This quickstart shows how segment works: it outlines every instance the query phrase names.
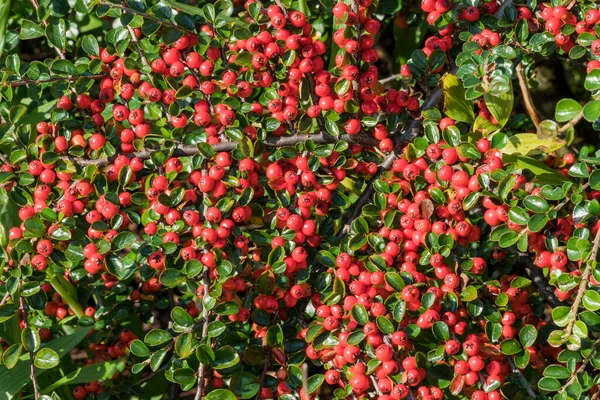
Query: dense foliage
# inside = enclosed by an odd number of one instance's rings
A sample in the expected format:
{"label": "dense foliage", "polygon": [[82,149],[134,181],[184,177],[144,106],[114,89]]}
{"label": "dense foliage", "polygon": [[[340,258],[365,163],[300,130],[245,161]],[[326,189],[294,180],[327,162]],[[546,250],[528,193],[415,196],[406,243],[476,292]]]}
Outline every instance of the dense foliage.
{"label": "dense foliage", "polygon": [[[599,399],[600,391],[600,269],[596,268],[600,235],[600,161],[594,129],[600,129],[600,13],[593,1],[547,2],[424,0],[419,4],[397,0],[220,0],[180,1],[109,0],[0,0],[0,245],[0,399],[150,399],[186,397],[213,400],[258,399],[453,399],[494,400],[505,398]],[[571,98],[542,98],[549,120],[541,117],[530,90],[536,86],[536,65],[551,61],[568,69]]]}

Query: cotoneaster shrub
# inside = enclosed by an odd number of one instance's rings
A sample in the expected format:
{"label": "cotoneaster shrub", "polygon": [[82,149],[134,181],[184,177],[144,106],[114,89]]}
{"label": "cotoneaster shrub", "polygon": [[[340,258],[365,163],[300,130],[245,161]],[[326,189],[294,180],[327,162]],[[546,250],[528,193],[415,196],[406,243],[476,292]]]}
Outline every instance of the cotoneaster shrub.
{"label": "cotoneaster shrub", "polygon": [[[0,153],[1,253],[0,294],[0,399],[148,399],[189,397],[212,400],[267,399],[598,399],[600,395],[600,271],[596,264],[600,239],[600,161],[594,129],[600,130],[600,14],[594,1],[542,2],[423,0],[422,4],[385,0],[179,1],[0,0]],[[530,93],[537,63],[567,64],[574,97],[536,104],[555,111],[542,119]]]}

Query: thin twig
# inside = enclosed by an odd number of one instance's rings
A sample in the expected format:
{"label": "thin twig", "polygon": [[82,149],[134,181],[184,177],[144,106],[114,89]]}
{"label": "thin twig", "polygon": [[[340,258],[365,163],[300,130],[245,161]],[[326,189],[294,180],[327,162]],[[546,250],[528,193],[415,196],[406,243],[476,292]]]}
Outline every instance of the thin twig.
{"label": "thin twig", "polygon": [[260,379],[259,382],[259,389],[257,393],[256,398],[257,400],[261,399],[261,393],[268,370],[270,364],[271,348],[272,347],[268,346],[266,351],[265,358],[265,364],[261,373]]}
{"label": "thin twig", "polygon": [[558,131],[559,133],[563,133],[570,129],[572,127],[573,127],[582,120],[583,116],[583,111],[580,111],[573,119],[566,124],[561,127]]}
{"label": "thin twig", "polygon": [[178,30],[186,33],[195,35],[196,32],[184,28],[176,24],[166,21],[160,19],[156,17],[146,13],[135,10],[122,4],[107,2],[102,0],[98,2],[98,5],[102,5],[116,8],[120,9],[128,13],[138,15],[142,17],[156,22],[164,25]]}
{"label": "thin twig", "polygon": [[541,120],[533,102],[528,86],[523,65],[520,62],[516,67],[516,73],[526,109],[537,130],[541,122]]}
{"label": "thin twig", "polygon": [[[51,46],[57,54],[60,59],[64,59],[66,58],[64,52],[64,51],[53,45],[51,45]],[[38,14],[39,4],[38,6],[37,0],[31,0],[31,2],[34,7],[36,11],[36,14]],[[46,20],[41,21],[45,28],[47,27],[48,23]]]}
{"label": "thin twig", "polygon": [[386,83],[394,81],[403,76],[400,74],[396,74],[379,80],[380,83],[382,84],[386,84]]}
{"label": "thin twig", "polygon": [[597,349],[600,344],[600,338],[598,338],[592,346],[590,353],[582,362],[581,366],[573,373],[571,375],[569,379],[561,389],[558,394],[565,392],[568,387],[577,379],[577,375],[585,370],[587,366],[595,354]]}
{"label": "thin twig", "polygon": [[[40,396],[39,388],[35,372],[35,368],[34,361],[35,357],[34,352],[29,352],[30,360],[30,377],[32,381],[34,393],[34,399],[38,399]],[[25,329],[29,327],[28,317],[25,309],[25,305],[23,296],[20,296],[19,303],[20,301],[20,307],[19,307],[24,326]]]}
{"label": "thin twig", "polygon": [[[399,369],[399,373],[404,371],[402,364],[398,358],[398,354],[395,350],[392,354],[393,359],[397,364]],[[411,386],[407,386],[408,391],[408,395],[406,398],[409,400],[416,400],[415,396],[414,396],[410,387]],[[393,347],[394,346],[389,337],[389,335],[384,335],[383,338],[383,342]]]}
{"label": "thin twig", "polygon": [[[363,206],[372,196],[374,189],[373,184],[383,173],[391,167],[393,163],[400,155],[403,147],[418,136],[422,123],[422,119],[413,119],[398,137],[396,141],[394,150],[383,160],[374,176],[369,181],[366,188],[353,206],[353,212],[347,220],[345,224],[340,230],[337,235],[338,240],[342,238],[349,232],[351,223],[360,213]],[[437,106],[442,101],[443,97],[442,89],[436,88],[422,106],[421,111]]]}
{"label": "thin twig", "polygon": [[599,229],[594,239],[590,255],[586,263],[586,267],[581,277],[581,280],[577,294],[570,311],[571,316],[568,324],[565,330],[565,334],[562,338],[568,338],[571,334],[574,324],[577,319],[577,312],[581,301],[587,288],[588,283],[590,278],[592,269],[596,266],[598,251],[600,244],[600,229]]}
{"label": "thin twig", "polygon": [[[398,158],[403,147],[418,136],[422,123],[422,119],[413,119],[407,126],[399,137],[395,141],[395,146],[393,151],[383,160],[376,173],[369,181],[366,188],[358,199],[354,204],[352,213],[340,230],[337,235],[338,240],[344,237],[349,232],[352,221],[359,215],[363,206],[371,197],[374,191],[373,184],[383,173],[391,167],[394,161]],[[443,98],[443,90],[438,87],[432,91],[427,99],[420,108],[421,112],[425,110],[436,106],[442,102]],[[504,9],[507,5],[512,4],[512,0],[508,0],[501,5],[495,15],[499,18],[503,15]],[[456,66],[451,73],[455,73],[457,69]]]}
{"label": "thin twig", "polygon": [[132,42],[135,44],[138,54],[144,66],[150,67],[150,66],[146,57],[139,44],[139,42],[136,35],[134,30],[131,26],[127,26],[128,31],[129,31]]}
{"label": "thin twig", "polygon": [[382,396],[383,394],[379,388],[378,385],[377,381],[374,375],[370,375],[370,378],[376,393],[378,396]]}
{"label": "thin twig", "polygon": [[282,4],[280,0],[274,0],[276,4],[281,10],[283,14],[287,19],[288,17],[288,15],[286,7]]}
{"label": "thin twig", "polygon": [[531,385],[516,365],[512,359],[511,356],[506,357],[511,367],[512,371],[517,377],[521,383],[526,389],[528,393],[529,397],[535,399],[537,396]]}
{"label": "thin twig", "polygon": [[7,291],[0,302],[0,306],[4,305],[9,298],[11,297],[9,292]]}
{"label": "thin twig", "polygon": [[[342,135],[338,138],[326,132],[312,134],[300,134],[291,136],[267,138],[263,143],[266,147],[280,147],[293,146],[298,143],[309,141],[319,144],[335,143],[341,141],[346,141],[350,143],[357,144],[364,146],[377,146],[378,140],[374,138],[363,137],[356,135]],[[70,161],[81,166],[93,165],[104,166],[111,164],[116,158],[116,156],[99,159],[82,159],[75,157],[63,157],[64,160]],[[199,153],[198,147],[194,146],[178,145],[173,152],[172,156],[192,156]],[[222,142],[210,146],[217,152],[227,152],[235,150],[238,144],[237,142]],[[136,157],[143,160],[149,159],[151,154],[157,150],[148,149],[140,152],[125,154],[130,158]]]}
{"label": "thin twig", "polygon": [[86,78],[94,80],[104,79],[110,75],[104,74],[99,74],[97,75],[77,75],[65,77],[52,77],[48,79],[42,80],[37,80],[25,79],[17,81],[5,81],[0,83],[0,86],[7,87],[5,86],[16,87],[30,85],[35,85],[53,82],[58,81],[75,81],[80,78]]}
{"label": "thin twig", "polygon": [[[198,369],[198,384],[195,395],[194,400],[199,400],[203,397],[205,375],[207,370],[207,365],[201,363]],[[210,318],[209,311],[203,304],[202,319],[204,320],[204,324],[202,330],[202,338],[206,337],[208,336],[209,316]],[[203,284],[204,293],[204,297],[208,296],[209,286],[209,274],[207,269],[204,273]]]}
{"label": "thin twig", "polygon": [[536,287],[538,291],[544,298],[548,304],[554,308],[559,306],[564,305],[556,296],[553,289],[549,286],[545,278],[539,268],[533,265],[529,257],[526,256],[522,257],[517,257],[517,263],[520,263],[523,267],[525,271],[532,281]]}

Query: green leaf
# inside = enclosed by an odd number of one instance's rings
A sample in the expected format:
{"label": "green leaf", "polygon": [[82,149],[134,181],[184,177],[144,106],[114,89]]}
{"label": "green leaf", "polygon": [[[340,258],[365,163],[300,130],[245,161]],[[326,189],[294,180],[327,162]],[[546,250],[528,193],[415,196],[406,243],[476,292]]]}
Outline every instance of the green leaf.
{"label": "green leaf", "polygon": [[590,122],[593,122],[600,118],[600,100],[593,100],[587,103],[586,103],[584,107],[583,108],[583,115],[586,120]]}
{"label": "green leaf", "polygon": [[503,156],[503,160],[506,163],[516,163],[519,168],[529,170],[534,174],[536,182],[543,185],[544,184],[560,185],[568,180],[566,177],[559,173],[554,169],[546,165],[542,162],[538,161],[526,156],[518,155],[509,155],[507,154]]}
{"label": "green leaf", "polygon": [[352,316],[359,324],[364,325],[368,323],[369,322],[369,318],[368,313],[365,307],[361,304],[355,304],[352,309]]}
{"label": "green leaf", "polygon": [[510,339],[503,341],[500,345],[500,350],[503,354],[508,355],[513,355],[518,353],[522,350],[521,346],[517,340],[515,339]]}
{"label": "green leaf", "polygon": [[573,317],[570,308],[566,306],[560,306],[552,309],[552,318],[555,324],[560,327],[563,327],[567,325],[572,317]]}
{"label": "green leaf", "polygon": [[560,390],[562,386],[561,384],[557,379],[548,377],[543,377],[538,383],[538,387],[542,390],[550,392],[556,391]]}
{"label": "green leaf", "polygon": [[145,358],[149,356],[150,355],[150,351],[146,345],[141,340],[137,339],[136,339],[131,342],[130,348],[131,352],[136,356]]}
{"label": "green leaf", "polygon": [[477,299],[477,289],[473,286],[467,286],[461,293],[461,300],[467,302],[473,301],[473,300]]}
{"label": "green leaf", "polygon": [[0,323],[4,322],[16,315],[17,310],[16,309],[14,305],[15,304],[6,304],[1,306],[0,307]]}
{"label": "green leaf", "polygon": [[549,220],[548,216],[544,214],[536,214],[530,218],[527,224],[528,228],[531,232],[539,232],[545,227]]}
{"label": "green leaf", "polygon": [[311,394],[318,390],[321,387],[325,380],[325,376],[322,374],[315,374],[317,375],[313,375],[308,378],[308,393]]}
{"label": "green leaf", "polygon": [[600,190],[600,170],[594,170],[591,174],[589,178],[590,187],[595,190]]}
{"label": "green leaf", "polygon": [[508,121],[513,110],[514,96],[511,80],[509,82],[509,90],[500,94],[492,93],[484,93],[484,100],[490,112],[498,122],[497,127],[502,128]]}
{"label": "green leaf", "polygon": [[584,84],[585,89],[592,91],[599,90],[600,88],[600,69],[594,69],[588,74],[587,75]]}
{"label": "green leaf", "polygon": [[60,241],[67,241],[71,239],[71,232],[64,228],[60,228],[60,227],[53,230],[50,236],[53,239]]}
{"label": "green leaf", "polygon": [[523,348],[527,348],[533,345],[534,344],[537,337],[537,329],[532,325],[526,325],[520,330],[519,334],[519,338],[523,347]]}
{"label": "green leaf", "polygon": [[561,365],[551,365],[547,367],[546,367],[544,371],[543,372],[543,376],[546,377],[554,378],[559,379],[565,379],[569,378],[571,374],[567,368]]}
{"label": "green leaf", "polygon": [[394,331],[394,327],[391,321],[385,316],[378,316],[376,320],[377,325],[380,331],[385,334],[392,334]]}
{"label": "green leaf", "polygon": [[[54,73],[58,75],[75,75],[76,71],[75,67],[71,61],[59,59],[53,62],[50,69]],[[49,153],[45,153],[43,154],[47,154]]]}
{"label": "green leaf", "polygon": [[462,84],[456,76],[448,73],[443,80],[443,87],[445,104],[444,109],[445,114],[456,121],[470,123],[474,122],[475,118],[473,108],[473,102],[469,100],[466,100],[465,94],[465,90]]}
{"label": "green leaf", "polygon": [[260,389],[260,384],[258,380],[258,377],[248,372],[239,372],[232,376],[229,387],[235,396],[241,399],[249,399],[253,397],[257,394]]}
{"label": "green leaf", "polygon": [[103,363],[99,363],[76,369],[76,370],[66,375],[52,384],[40,391],[44,394],[51,393],[57,388],[64,385],[74,385],[102,380],[110,380],[116,373],[124,371],[125,363],[123,360],[116,360],[114,361],[108,361]]}
{"label": "green leaf", "polygon": [[159,329],[154,329],[147,333],[144,338],[145,343],[150,346],[158,346],[172,340],[172,336],[167,331]]}
{"label": "green leaf", "polygon": [[24,347],[26,351],[32,352],[36,352],[39,348],[41,341],[38,332],[34,329],[30,327],[27,327],[22,330],[21,335],[21,340]]}
{"label": "green leaf", "polygon": [[134,244],[136,240],[135,235],[131,232],[127,231],[123,231],[118,234],[112,241],[111,246],[112,250],[119,251],[127,248]]}
{"label": "green leaf", "polygon": [[572,99],[561,99],[558,103],[556,107],[555,116],[556,121],[561,122],[565,122],[570,121],[576,117],[582,110],[582,107],[579,103]]}
{"label": "green leaf", "polygon": [[23,19],[21,23],[21,28],[19,37],[24,40],[33,39],[44,36],[45,33],[43,28],[38,24],[34,22],[27,19]]}
{"label": "green leaf", "polygon": [[206,395],[206,399],[209,400],[236,400],[236,398],[234,394],[229,390],[223,389],[213,389]]}
{"label": "green leaf", "polygon": [[582,299],[583,306],[588,310],[593,311],[595,311],[600,310],[600,295],[599,293],[595,291],[590,289],[591,290],[586,290]]}
{"label": "green leaf", "polygon": [[448,326],[445,322],[441,321],[436,321],[432,327],[432,331],[436,339],[440,341],[448,341],[450,337],[450,334]]}
{"label": "green leaf", "polygon": [[64,19],[51,19],[46,27],[46,35],[50,43],[54,46],[62,50],[66,49],[66,25]]}
{"label": "green leaf", "polygon": [[538,213],[543,213],[548,211],[549,207],[548,203],[543,197],[534,195],[528,195],[523,201],[524,206],[531,211]]}
{"label": "green leaf", "polygon": [[175,351],[178,356],[183,359],[187,358],[194,353],[197,343],[196,339],[192,333],[183,333],[176,338],[175,345]]}
{"label": "green leaf", "polygon": [[271,326],[267,329],[267,333],[266,337],[268,345],[273,347],[275,346],[279,346],[283,345],[284,336],[283,333],[281,326],[277,324]]}
{"label": "green leaf", "polygon": [[222,369],[229,368],[237,364],[240,360],[239,356],[233,347],[229,345],[220,348],[215,352],[215,356],[214,361],[212,367],[215,369]]}
{"label": "green leaf", "polygon": [[92,35],[85,35],[82,40],[81,45],[84,50],[88,55],[98,57],[100,52],[99,47],[99,45],[97,39]]}
{"label": "green leaf", "polygon": [[501,150],[503,154],[526,155],[534,155],[551,153],[565,146],[566,141],[558,138],[540,139],[537,134],[523,133],[519,133],[508,138],[508,142],[506,144]]}
{"label": "green leaf", "polygon": [[[31,382],[29,377],[30,369],[30,359],[29,354],[24,354],[19,358],[17,363],[12,370],[8,370],[6,366],[0,366],[0,388],[3,388],[0,392],[0,400],[11,400],[15,395],[21,391],[24,386]],[[42,349],[37,353],[43,355],[46,349],[50,349],[57,353],[60,359],[67,354],[81,342],[85,338],[92,328],[91,326],[86,328],[78,330],[72,334],[60,337],[42,345]],[[36,370],[36,374],[38,378],[43,375],[46,371],[42,368],[38,366],[41,370]]]}
{"label": "green leaf", "polygon": [[57,352],[50,348],[44,348],[36,353],[34,360],[34,364],[36,368],[43,369],[50,369],[56,367],[59,363],[60,359]]}
{"label": "green leaf", "polygon": [[22,347],[20,343],[15,343],[7,348],[2,355],[2,362],[7,369],[12,370],[17,364],[19,360],[19,356],[21,355]]}

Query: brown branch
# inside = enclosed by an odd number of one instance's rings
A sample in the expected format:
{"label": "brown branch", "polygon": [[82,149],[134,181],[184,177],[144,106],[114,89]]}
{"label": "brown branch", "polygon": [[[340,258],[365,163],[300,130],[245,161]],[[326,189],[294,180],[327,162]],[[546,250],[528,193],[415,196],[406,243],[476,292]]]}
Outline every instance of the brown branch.
{"label": "brown branch", "polygon": [[97,5],[102,5],[116,8],[120,9],[127,13],[138,15],[142,17],[156,22],[189,34],[196,35],[196,32],[184,28],[180,26],[169,21],[165,21],[158,18],[149,14],[135,10],[126,6],[126,5],[100,0]]}
{"label": "brown branch", "polygon": [[600,244],[600,229],[599,229],[594,239],[590,255],[586,263],[586,267],[582,275],[577,295],[571,307],[570,313],[571,315],[570,321],[565,329],[565,334],[562,338],[568,338],[571,334],[574,324],[577,319],[577,312],[581,301],[587,288],[588,283],[591,275],[592,269],[596,267],[598,251]]}
{"label": "brown branch", "polygon": [[[367,182],[367,187],[359,198],[354,204],[353,212],[344,225],[340,230],[337,235],[338,240],[342,238],[349,232],[351,223],[360,213],[363,206],[371,197],[373,193],[373,185],[376,179],[378,179],[384,171],[388,170],[399,156],[403,146],[416,138],[422,125],[422,119],[413,119],[407,126],[399,137],[395,141],[395,146],[393,151],[387,156],[379,167],[377,173]],[[443,90],[439,87],[432,91],[427,99],[420,108],[421,111],[434,107],[441,103],[443,99]],[[507,5],[512,4],[512,0],[507,0],[501,4],[495,15],[499,18],[503,15],[504,9]],[[451,73],[458,71],[456,66]]]}
{"label": "brown branch", "polygon": [[[29,352],[30,360],[30,377],[32,381],[34,393],[34,399],[38,399],[40,396],[39,388],[36,375],[35,370],[34,360],[35,356],[33,352]],[[24,325],[24,329],[29,327],[28,317],[25,308],[24,300],[23,296],[20,296],[19,303],[20,304],[19,308]]]}
{"label": "brown branch", "polygon": [[[293,146],[298,143],[309,141],[319,144],[335,143],[339,141],[344,141],[365,146],[377,146],[378,142],[376,139],[372,138],[359,137],[351,135],[343,135],[337,138],[325,132],[315,134],[303,134],[281,137],[272,137],[267,139],[262,143],[267,147],[277,147]],[[82,166],[92,165],[103,166],[111,164],[116,158],[115,156],[99,159],[82,159],[75,157],[68,156],[62,158]],[[186,156],[192,156],[200,152],[196,146],[178,145],[173,153],[173,156],[185,157]],[[233,151],[237,146],[238,142],[222,142],[210,146],[217,152],[226,152]],[[126,154],[129,158],[137,157],[141,159],[149,159],[151,154],[158,150],[144,150],[144,151]]]}
{"label": "brown branch", "polygon": [[5,81],[1,83],[1,86],[9,86],[14,87],[25,86],[27,85],[48,83],[58,81],[74,81],[80,78],[86,78],[96,80],[103,79],[109,76],[105,74],[99,74],[97,75],[77,75],[65,77],[52,77],[48,79],[43,80],[39,80],[25,79],[17,81]]}
{"label": "brown branch", "polygon": [[514,362],[511,356],[506,357],[511,367],[512,371],[517,377],[519,381],[526,389],[528,393],[529,397],[535,399],[537,396],[531,385]]}
{"label": "brown branch", "polygon": [[521,62],[515,68],[524,102],[527,111],[537,130],[541,122],[541,120],[533,102],[528,86],[524,68]]}
{"label": "brown branch", "polygon": [[[203,397],[205,376],[207,369],[207,365],[201,363],[198,369],[198,384],[194,398],[194,400],[199,400]],[[203,303],[202,319],[204,320],[204,324],[202,330],[202,338],[207,337],[208,335],[209,317],[210,319],[209,311]],[[209,284],[209,277],[208,270],[204,271],[203,285],[204,293],[204,297],[208,296]]]}
{"label": "brown branch", "polygon": [[127,26],[127,28],[130,34],[131,40],[135,45],[139,56],[141,60],[143,65],[147,67],[150,67],[148,61],[139,44],[139,42],[136,35],[134,30],[131,26]]}
{"label": "brown branch", "polygon": [[[391,167],[393,163],[400,155],[403,147],[418,136],[422,123],[422,119],[413,119],[396,139],[394,149],[383,161],[380,165],[377,172],[369,181],[366,188],[353,206],[353,212],[337,235],[338,240],[342,238],[349,232],[352,221],[359,215],[362,208],[371,197],[374,191],[373,184],[383,173]],[[422,106],[421,111],[437,106],[443,100],[443,92],[441,88],[436,88]]]}
{"label": "brown branch", "polygon": [[569,386],[577,379],[578,374],[583,372],[591,360],[600,344],[600,338],[598,338],[592,346],[590,353],[583,361],[580,367],[573,373],[571,375],[569,379],[561,389],[558,394],[564,393]]}
{"label": "brown branch", "polygon": [[517,263],[521,264],[525,271],[532,281],[536,287],[538,291],[544,298],[548,304],[554,308],[559,306],[564,305],[556,296],[553,289],[549,286],[545,278],[539,268],[532,264],[531,259],[527,256],[521,256],[517,258]]}

